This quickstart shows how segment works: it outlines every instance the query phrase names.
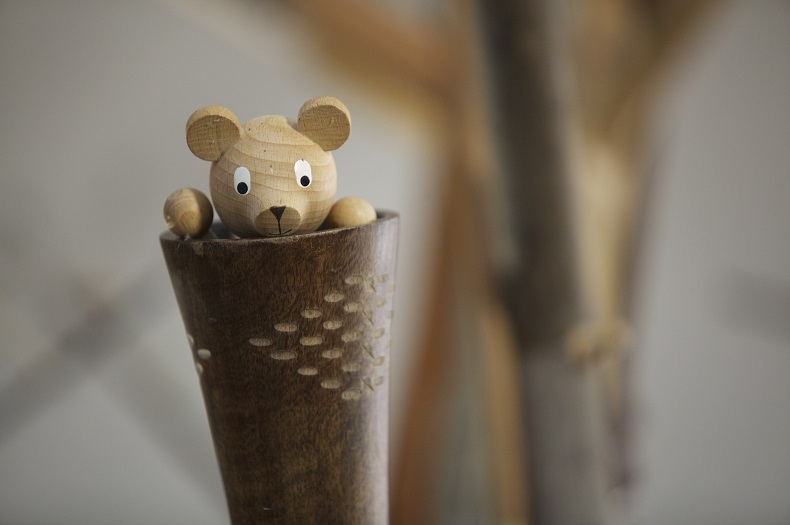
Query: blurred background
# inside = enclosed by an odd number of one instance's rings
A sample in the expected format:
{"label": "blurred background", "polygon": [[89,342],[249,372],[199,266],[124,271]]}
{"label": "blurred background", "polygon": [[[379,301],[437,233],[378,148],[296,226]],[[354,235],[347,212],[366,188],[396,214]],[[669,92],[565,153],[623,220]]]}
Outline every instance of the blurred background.
{"label": "blurred background", "polygon": [[158,243],[165,197],[184,185],[208,191],[208,166],[185,148],[184,125],[192,111],[207,104],[227,105],[243,121],[262,114],[295,115],[304,100],[323,93],[341,98],[351,111],[353,128],[349,141],[334,154],[339,172],[338,196],[357,195],[402,215],[391,370],[391,508],[393,524],[774,524],[790,522],[790,88],[790,3],[782,0],[741,2],[621,0],[516,1],[432,0],[229,0],[73,0],[5,0],[0,12],[0,524],[229,523],[198,383]]}

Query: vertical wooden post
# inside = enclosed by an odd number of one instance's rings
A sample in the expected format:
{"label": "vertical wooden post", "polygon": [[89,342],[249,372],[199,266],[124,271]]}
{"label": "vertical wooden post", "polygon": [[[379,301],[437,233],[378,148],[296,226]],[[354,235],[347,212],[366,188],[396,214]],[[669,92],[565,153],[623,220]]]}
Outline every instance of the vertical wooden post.
{"label": "vertical wooden post", "polygon": [[574,325],[583,319],[583,294],[577,268],[571,197],[559,121],[562,99],[553,82],[551,39],[544,2],[507,0],[490,4],[478,1],[491,80],[489,96],[498,126],[495,133],[501,162],[512,236],[509,240],[515,259],[499,276],[512,325],[517,330],[522,412],[527,415],[525,433],[530,468],[531,522],[539,524],[609,524],[611,511],[606,498],[606,443],[600,439],[600,420],[604,412],[598,403],[594,381],[586,370],[575,367],[565,351],[565,340]]}
{"label": "vertical wooden post", "polygon": [[167,232],[160,239],[200,381],[233,524],[294,524],[383,525],[388,523],[387,443],[389,346],[399,218],[393,214],[386,214],[371,224],[288,237],[261,239],[182,240]]}

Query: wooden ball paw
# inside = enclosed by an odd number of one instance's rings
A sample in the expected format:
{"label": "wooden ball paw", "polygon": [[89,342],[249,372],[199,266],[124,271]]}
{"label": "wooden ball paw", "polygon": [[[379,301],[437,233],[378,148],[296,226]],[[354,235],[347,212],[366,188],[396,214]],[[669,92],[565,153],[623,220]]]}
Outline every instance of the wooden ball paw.
{"label": "wooden ball paw", "polygon": [[189,236],[195,238],[203,236],[210,228],[213,218],[213,209],[208,197],[198,190],[190,188],[182,188],[171,193],[166,200],[164,207],[164,217],[168,228],[171,232],[180,237]]}
{"label": "wooden ball paw", "polygon": [[372,205],[365,200],[359,197],[345,197],[338,200],[332,207],[326,220],[326,223],[329,228],[337,228],[359,226],[370,223],[376,219],[376,212]]}

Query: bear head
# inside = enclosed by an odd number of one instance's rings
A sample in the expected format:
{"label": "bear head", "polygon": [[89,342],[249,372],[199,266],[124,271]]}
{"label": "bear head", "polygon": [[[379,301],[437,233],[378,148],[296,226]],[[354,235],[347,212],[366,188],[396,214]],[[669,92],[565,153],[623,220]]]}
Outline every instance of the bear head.
{"label": "bear head", "polygon": [[268,237],[310,232],[316,230],[328,215],[336,193],[336,169],[331,152],[344,144],[350,133],[350,116],[343,103],[332,97],[318,97],[309,100],[301,107],[296,120],[281,116],[262,116],[251,120],[242,125],[230,110],[217,106],[204,107],[194,112],[187,122],[187,145],[197,157],[212,162],[210,173],[210,192],[214,207],[225,226],[238,237]]}

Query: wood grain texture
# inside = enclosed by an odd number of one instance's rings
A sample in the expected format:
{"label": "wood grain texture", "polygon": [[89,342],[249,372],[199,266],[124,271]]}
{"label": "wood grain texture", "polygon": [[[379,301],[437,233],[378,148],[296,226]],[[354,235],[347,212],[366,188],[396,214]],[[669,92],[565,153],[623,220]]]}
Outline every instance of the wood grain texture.
{"label": "wood grain texture", "polygon": [[328,227],[333,228],[364,225],[376,219],[376,211],[371,204],[362,198],[354,196],[348,196],[338,200],[332,207],[326,221]]}
{"label": "wood grain texture", "polygon": [[[285,116],[262,116],[249,120],[242,126],[232,111],[220,106],[210,106],[198,109],[187,119],[186,134],[188,147],[199,158],[211,161],[210,178],[211,196],[218,215],[228,229],[240,237],[262,237],[290,235],[315,231],[323,222],[330,210],[336,191],[337,173],[330,150],[338,149],[347,139],[351,130],[350,114],[344,104],[334,97],[320,96],[307,100],[299,111],[297,122]],[[177,234],[179,229],[169,228]]]}
{"label": "wood grain texture", "polygon": [[171,193],[166,200],[163,211],[166,224],[169,230],[179,237],[187,235],[194,238],[200,237],[208,231],[213,219],[213,208],[207,196],[198,190],[191,188],[182,188]]}
{"label": "wood grain texture", "polygon": [[242,129],[237,117],[229,109],[219,106],[208,106],[197,110],[189,118],[186,127],[187,144],[191,151],[199,158],[209,161],[216,161],[225,149],[240,138]]}
{"label": "wood grain texture", "polygon": [[339,148],[345,143],[351,133],[351,124],[349,111],[341,101],[333,97],[321,96],[308,100],[300,109],[298,116],[298,130],[328,152]]}
{"label": "wood grain texture", "polygon": [[388,523],[387,443],[389,342],[398,229],[398,216],[387,212],[374,222],[360,227],[320,231],[303,235],[265,239],[182,240],[167,231],[160,240],[197,369],[233,524],[312,524],[375,525]]}
{"label": "wood grain texture", "polygon": [[[244,138],[227,148],[219,160],[211,164],[209,181],[212,201],[222,222],[237,235],[244,237],[259,237],[312,232],[317,229],[331,209],[337,186],[337,170],[331,153],[327,152],[297,130],[292,119],[281,116],[261,116],[246,122]],[[249,193],[240,196],[235,187],[234,174],[239,167],[245,167],[250,171]],[[300,160],[307,161],[311,168],[312,180],[308,187],[299,186],[295,172],[295,163]],[[270,210],[274,207],[286,207],[279,220]]]}

